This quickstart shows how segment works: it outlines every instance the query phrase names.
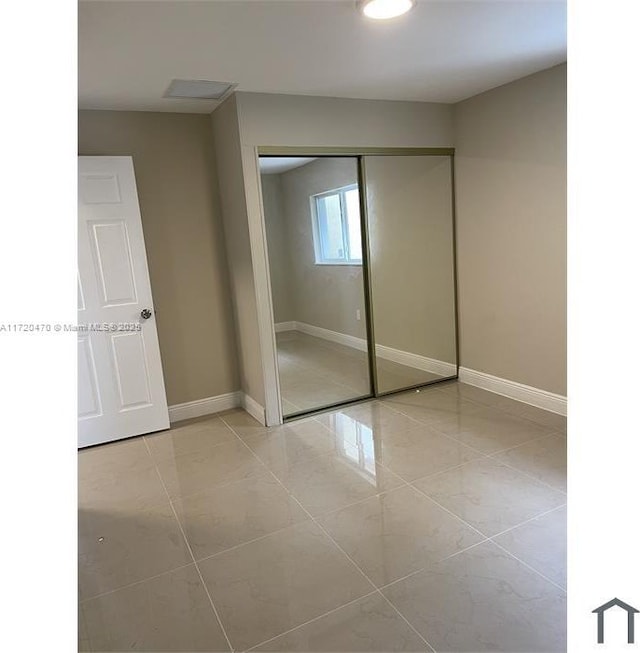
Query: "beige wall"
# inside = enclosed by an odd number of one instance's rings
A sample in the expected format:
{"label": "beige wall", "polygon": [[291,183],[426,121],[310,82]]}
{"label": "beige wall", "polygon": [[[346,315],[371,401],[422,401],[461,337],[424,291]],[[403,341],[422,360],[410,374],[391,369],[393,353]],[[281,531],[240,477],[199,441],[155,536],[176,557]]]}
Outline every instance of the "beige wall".
{"label": "beige wall", "polygon": [[102,111],[79,111],[79,155],[132,155],[140,204],[168,402],[172,405],[227,393],[238,389],[235,346],[225,255],[209,117],[190,114]]}
{"label": "beige wall", "polygon": [[243,144],[282,146],[427,147],[449,146],[453,145],[453,114],[451,105],[433,103],[350,99],[238,92],[237,96]]}
{"label": "beige wall", "polygon": [[287,226],[284,213],[282,194],[282,176],[278,174],[266,174],[261,176],[262,195],[265,217],[265,226],[270,264],[269,268],[270,272],[274,319],[276,323],[287,322],[296,320],[291,285],[290,245],[289,247]]}
{"label": "beige wall", "polygon": [[[357,159],[353,158],[320,158],[305,165],[282,174],[282,194],[289,250],[289,275],[294,315],[291,319],[355,337],[366,338],[362,265],[316,265],[315,258],[310,201],[310,196],[356,183],[358,179]],[[361,320],[356,319],[356,310],[360,310]]]}
{"label": "beige wall", "polygon": [[453,254],[453,231],[451,158],[441,156],[368,156],[365,161],[371,266],[372,298],[376,344],[449,363],[456,364],[455,285]]}
{"label": "beige wall", "polygon": [[232,96],[211,115],[218,171],[218,179],[224,222],[224,228],[234,311],[241,390],[264,407],[265,394],[257,316],[256,291],[253,268],[243,173],[243,165],[235,96]]}
{"label": "beige wall", "polygon": [[566,394],[566,66],[562,65],[530,76],[469,99],[455,106],[456,164],[461,365],[470,368],[560,394]]}

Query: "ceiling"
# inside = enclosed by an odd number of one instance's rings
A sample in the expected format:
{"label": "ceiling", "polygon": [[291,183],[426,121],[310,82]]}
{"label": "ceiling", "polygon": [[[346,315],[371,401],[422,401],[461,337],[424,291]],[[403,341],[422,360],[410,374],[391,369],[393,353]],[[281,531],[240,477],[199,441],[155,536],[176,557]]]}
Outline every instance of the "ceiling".
{"label": "ceiling", "polygon": [[162,97],[173,78],[234,82],[241,91],[374,99],[427,101],[453,103],[524,76],[566,61],[566,5],[564,1],[524,0],[498,0],[444,1],[422,0],[407,15],[381,23],[360,16],[353,0],[199,0],[81,0],[79,7],[79,103],[81,108],[209,113],[219,104],[214,100],[167,99]]}
{"label": "ceiling", "polygon": [[259,157],[259,167],[262,174],[279,174],[302,166],[315,160],[315,157]]}

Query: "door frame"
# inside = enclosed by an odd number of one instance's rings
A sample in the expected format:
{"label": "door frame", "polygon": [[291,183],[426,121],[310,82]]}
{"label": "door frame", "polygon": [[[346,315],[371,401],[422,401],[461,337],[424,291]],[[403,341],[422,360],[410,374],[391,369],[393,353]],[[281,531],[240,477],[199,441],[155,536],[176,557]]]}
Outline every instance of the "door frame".
{"label": "door frame", "polygon": [[[363,252],[363,274],[371,397],[381,396],[377,390],[376,365],[373,311],[369,262],[369,249],[367,217],[365,156],[450,156],[452,197],[452,234],[454,286],[454,328],[456,344],[456,376],[413,386],[417,388],[457,378],[460,364],[459,353],[459,325],[457,253],[457,233],[455,199],[455,147],[327,147],[269,146],[246,147],[245,183],[250,169],[255,177],[258,198],[250,197],[246,182],[247,204],[259,207],[258,211],[248,211],[249,231],[254,279],[265,397],[265,418],[267,427],[281,425],[284,421],[282,408],[277,359],[277,349],[265,219],[259,162],[260,156],[279,157],[355,157],[358,162],[358,180],[360,193]],[[363,401],[359,398],[351,401],[341,402],[339,406]],[[384,395],[405,391],[412,388],[404,388]],[[337,406],[326,406],[318,410],[328,410]],[[302,415],[294,415],[294,419]]]}

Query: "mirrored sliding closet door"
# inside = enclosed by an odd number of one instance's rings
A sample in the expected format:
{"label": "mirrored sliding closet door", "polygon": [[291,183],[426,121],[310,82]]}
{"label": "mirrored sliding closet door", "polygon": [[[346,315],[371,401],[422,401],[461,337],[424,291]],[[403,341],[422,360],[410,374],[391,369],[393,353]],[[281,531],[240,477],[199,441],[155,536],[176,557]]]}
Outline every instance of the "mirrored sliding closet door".
{"label": "mirrored sliding closet door", "polygon": [[357,157],[270,157],[260,157],[260,169],[275,327],[282,410],[285,417],[371,396],[363,272],[362,216],[359,183],[359,163]]}
{"label": "mirrored sliding closet door", "polygon": [[370,280],[375,346],[376,394],[382,394],[457,376],[457,357],[454,234],[451,156],[364,156],[364,164],[370,255]]}

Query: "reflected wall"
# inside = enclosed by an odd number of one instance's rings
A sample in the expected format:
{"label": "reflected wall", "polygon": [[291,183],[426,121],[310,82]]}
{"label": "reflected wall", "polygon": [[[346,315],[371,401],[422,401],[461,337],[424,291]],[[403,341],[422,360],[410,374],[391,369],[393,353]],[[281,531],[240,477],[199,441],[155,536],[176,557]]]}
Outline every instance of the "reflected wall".
{"label": "reflected wall", "polygon": [[456,307],[454,262],[454,233],[451,158],[447,156],[385,156],[364,156],[370,256],[371,296],[375,340],[377,392],[381,394],[456,376],[457,366]]}
{"label": "reflected wall", "polygon": [[275,326],[281,398],[284,417],[364,397],[371,395],[366,329],[366,320],[362,257],[360,200],[358,180],[358,158],[352,157],[260,157],[261,180]]}

